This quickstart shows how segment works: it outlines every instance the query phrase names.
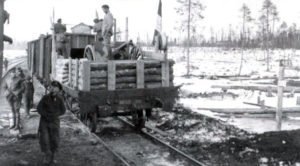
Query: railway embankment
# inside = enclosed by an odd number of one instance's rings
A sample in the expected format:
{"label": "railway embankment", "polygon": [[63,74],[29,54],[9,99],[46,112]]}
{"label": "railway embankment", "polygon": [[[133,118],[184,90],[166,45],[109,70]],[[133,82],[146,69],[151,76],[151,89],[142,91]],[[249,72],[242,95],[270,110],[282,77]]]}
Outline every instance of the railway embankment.
{"label": "railway embankment", "polygon": [[[91,166],[110,165],[122,165],[120,161],[103,145],[99,141],[96,136],[90,133],[89,129],[82,124],[72,113],[68,112],[63,116],[61,118],[61,125],[60,136],[61,138],[59,151],[57,156],[58,166],[66,166],[70,165],[75,166],[87,165]],[[9,130],[10,116],[10,109],[3,95],[1,95],[1,99],[0,126],[0,165],[10,166],[17,165],[40,166],[42,163],[43,155],[40,150],[37,134],[39,121],[39,115],[32,109],[30,118],[26,118],[25,115],[24,109],[21,109],[22,123],[22,129],[19,131]],[[35,106],[45,92],[45,90],[41,84],[36,80],[34,80],[35,92],[34,100]],[[20,66],[26,69],[25,63]]]}

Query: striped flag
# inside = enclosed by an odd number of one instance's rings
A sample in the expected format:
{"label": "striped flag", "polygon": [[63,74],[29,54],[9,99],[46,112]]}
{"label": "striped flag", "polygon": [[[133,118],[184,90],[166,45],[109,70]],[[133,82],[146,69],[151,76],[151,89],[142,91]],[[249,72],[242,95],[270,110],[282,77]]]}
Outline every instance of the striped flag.
{"label": "striped flag", "polygon": [[162,4],[161,0],[159,0],[158,11],[156,26],[154,33],[153,41],[152,44],[155,45],[155,38],[157,35],[159,40],[157,41],[159,42],[158,46],[160,50],[162,47]]}

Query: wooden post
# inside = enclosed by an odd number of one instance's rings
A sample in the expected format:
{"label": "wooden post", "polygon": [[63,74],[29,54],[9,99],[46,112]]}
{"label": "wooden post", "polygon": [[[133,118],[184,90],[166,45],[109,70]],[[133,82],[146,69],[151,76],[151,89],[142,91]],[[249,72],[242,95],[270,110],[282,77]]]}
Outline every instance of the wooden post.
{"label": "wooden post", "polygon": [[1,80],[0,84],[2,83],[3,67],[3,52],[4,42],[3,44],[4,40],[3,39],[4,27],[3,22],[4,24],[4,0],[0,0],[0,14],[1,12],[0,17],[0,82]]}
{"label": "wooden post", "polygon": [[69,80],[68,84],[71,88],[72,86],[72,60],[70,56],[69,59],[69,76],[68,80],[69,78],[68,82]]}
{"label": "wooden post", "polygon": [[82,60],[82,79],[81,77],[82,81],[82,89],[79,90],[86,91],[90,91],[90,73],[91,69],[90,67],[90,63],[87,59],[83,59],[85,60]]}
{"label": "wooden post", "polygon": [[126,21],[125,34],[125,41],[128,42],[128,17],[126,17]]}
{"label": "wooden post", "polygon": [[137,88],[140,89],[144,88],[144,61],[142,60],[137,60],[136,71],[137,69]]}
{"label": "wooden post", "polygon": [[116,28],[116,19],[114,19],[114,27],[113,25],[114,29],[114,33],[113,42],[115,45],[116,41],[116,33],[117,35]]}
{"label": "wooden post", "polygon": [[161,63],[162,67],[161,65],[162,69],[161,67],[162,77],[162,87],[169,87],[170,82],[169,75],[169,64],[168,60],[164,61]]}
{"label": "wooden post", "polygon": [[78,89],[79,73],[79,61],[80,60],[76,59],[75,72],[75,89]]}
{"label": "wooden post", "polygon": [[283,60],[280,60],[279,68],[278,83],[278,98],[277,107],[276,118],[276,122],[277,126],[276,127],[278,131],[281,130],[282,122],[282,112],[283,96],[284,84],[283,80],[284,74],[284,65]]}
{"label": "wooden post", "polygon": [[114,61],[108,61],[107,69],[108,77],[108,90],[115,90],[116,88],[116,65]]}
{"label": "wooden post", "polygon": [[159,52],[159,40],[158,36],[155,36],[155,52]]}
{"label": "wooden post", "polygon": [[40,37],[39,42],[40,47],[39,54],[39,61],[40,59],[39,64],[39,71],[38,75],[42,78],[43,77],[43,73],[44,61],[43,63],[44,57],[43,59],[44,55],[44,37]]}

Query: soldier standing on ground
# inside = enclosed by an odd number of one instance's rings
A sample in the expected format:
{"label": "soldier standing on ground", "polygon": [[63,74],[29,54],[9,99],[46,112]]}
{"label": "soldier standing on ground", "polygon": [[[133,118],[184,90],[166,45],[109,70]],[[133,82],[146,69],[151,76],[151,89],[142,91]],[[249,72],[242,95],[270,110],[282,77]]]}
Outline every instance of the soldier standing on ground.
{"label": "soldier standing on ground", "polygon": [[24,82],[25,91],[24,92],[24,97],[25,111],[27,115],[27,117],[30,117],[30,109],[31,109],[33,105],[34,89],[33,83],[31,78],[32,77],[28,75],[26,78],[26,80]]}
{"label": "soldier standing on ground", "polygon": [[23,92],[24,92],[24,86],[23,84],[24,80],[21,76],[22,71],[21,70],[20,68],[13,68],[12,70],[12,74],[11,78],[6,81],[4,87],[5,93],[4,91],[7,100],[11,108],[12,113],[13,117],[13,126],[10,127],[10,129],[14,129],[16,130],[20,129],[20,110]]}
{"label": "soldier standing on ground", "polygon": [[102,7],[103,11],[105,14],[103,21],[102,30],[102,34],[105,53],[108,58],[108,59],[112,59],[111,54],[111,49],[110,44],[111,36],[113,35],[112,31],[113,25],[114,20],[112,15],[109,9],[109,6],[107,5],[103,5]]}
{"label": "soldier standing on ground", "polygon": [[42,98],[38,104],[37,108],[37,112],[41,115],[40,119],[39,128],[39,139],[41,150],[45,155],[45,158],[44,163],[47,164],[53,164],[56,162],[54,158],[58,148],[59,144],[59,139],[60,121],[59,116],[63,115],[65,113],[66,109],[61,96],[60,97],[60,93],[62,89],[62,85],[60,83],[56,81],[52,81],[49,89],[50,93],[46,95]]}

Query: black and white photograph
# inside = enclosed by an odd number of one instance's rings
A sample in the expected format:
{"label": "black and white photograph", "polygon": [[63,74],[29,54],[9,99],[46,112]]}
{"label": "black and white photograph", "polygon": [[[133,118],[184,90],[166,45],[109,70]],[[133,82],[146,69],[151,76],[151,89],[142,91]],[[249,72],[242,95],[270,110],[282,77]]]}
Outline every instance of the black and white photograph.
{"label": "black and white photograph", "polygon": [[294,0],[50,0],[0,0],[0,155],[0,166],[300,166],[300,0]]}

